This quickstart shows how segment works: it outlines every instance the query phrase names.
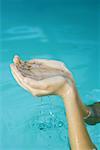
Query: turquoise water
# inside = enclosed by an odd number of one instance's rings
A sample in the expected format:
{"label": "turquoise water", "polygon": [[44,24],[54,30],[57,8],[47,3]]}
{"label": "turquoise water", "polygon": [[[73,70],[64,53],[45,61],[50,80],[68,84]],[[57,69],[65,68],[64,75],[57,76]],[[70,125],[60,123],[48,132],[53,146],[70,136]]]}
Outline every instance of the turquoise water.
{"label": "turquoise water", "polygon": [[[1,10],[2,12],[1,20],[0,39],[1,44],[0,49],[0,66],[1,70],[0,85],[0,123],[0,149],[3,150],[69,150],[68,133],[68,129],[64,106],[62,101],[59,97],[53,96],[41,97],[43,98],[34,97],[29,93],[20,87],[13,78],[9,66],[12,61],[14,55],[16,54],[24,59],[41,58],[54,59],[59,60],[64,62],[72,72],[76,81],[77,87],[84,103],[86,104],[90,104],[96,101],[96,102],[100,100],[100,52],[99,47],[100,34],[99,24],[100,22],[99,1],[93,0],[70,1],[60,0],[40,0],[35,1],[29,0],[3,0],[1,4],[2,8]],[[98,124],[94,126],[87,126],[88,131],[93,141],[99,149],[100,147],[100,125]]]}

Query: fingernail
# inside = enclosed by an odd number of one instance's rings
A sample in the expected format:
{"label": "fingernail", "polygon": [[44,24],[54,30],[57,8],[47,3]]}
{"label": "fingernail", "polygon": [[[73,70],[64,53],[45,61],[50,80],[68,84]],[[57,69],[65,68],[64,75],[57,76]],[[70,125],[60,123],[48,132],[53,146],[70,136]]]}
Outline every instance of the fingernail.
{"label": "fingernail", "polygon": [[16,64],[19,64],[20,62],[19,56],[15,55],[17,56],[14,56],[13,62]]}

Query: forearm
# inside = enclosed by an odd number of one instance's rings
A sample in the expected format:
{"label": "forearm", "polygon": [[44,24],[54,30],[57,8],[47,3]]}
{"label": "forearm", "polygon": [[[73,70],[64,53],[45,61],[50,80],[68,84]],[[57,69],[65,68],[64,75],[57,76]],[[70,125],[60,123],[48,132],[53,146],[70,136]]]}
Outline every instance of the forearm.
{"label": "forearm", "polygon": [[82,113],[83,118],[87,117],[89,113],[89,109],[82,101],[77,90],[76,86],[74,85],[72,86],[75,96],[76,94],[77,101],[79,105],[80,110]]}
{"label": "forearm", "polygon": [[86,150],[91,150],[95,147],[91,140],[87,131],[84,123],[83,118],[82,112],[80,108],[80,104],[77,98],[77,94],[76,93],[72,87],[71,86],[65,95],[65,91],[63,94],[62,98],[63,98],[66,110],[66,114],[68,122],[69,132],[70,143],[71,145],[72,150],[74,149],[75,150],[81,150],[79,149],[83,150],[85,149]]}

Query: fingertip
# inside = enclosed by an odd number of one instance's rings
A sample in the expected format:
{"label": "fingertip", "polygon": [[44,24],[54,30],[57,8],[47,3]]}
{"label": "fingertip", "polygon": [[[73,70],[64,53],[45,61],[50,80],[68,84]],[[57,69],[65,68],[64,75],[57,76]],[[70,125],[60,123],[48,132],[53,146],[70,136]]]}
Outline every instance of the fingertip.
{"label": "fingertip", "polygon": [[15,64],[19,64],[20,62],[20,57],[17,55],[15,55],[13,59],[13,61]]}

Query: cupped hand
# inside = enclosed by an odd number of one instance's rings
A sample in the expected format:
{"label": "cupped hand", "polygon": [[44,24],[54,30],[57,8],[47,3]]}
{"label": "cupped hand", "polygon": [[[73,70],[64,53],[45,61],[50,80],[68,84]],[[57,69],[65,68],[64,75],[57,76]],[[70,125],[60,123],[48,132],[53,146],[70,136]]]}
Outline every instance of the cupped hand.
{"label": "cupped hand", "polygon": [[66,83],[69,84],[71,83],[69,82],[74,82],[72,75],[69,70],[65,67],[64,63],[63,63],[59,61],[50,60],[44,59],[36,59],[30,60],[26,62],[21,60],[18,56],[15,56],[13,60],[14,63],[10,65],[12,73],[15,79],[21,87],[25,89],[31,93],[32,95],[37,96],[54,95],[60,95],[60,91],[64,86]]}

